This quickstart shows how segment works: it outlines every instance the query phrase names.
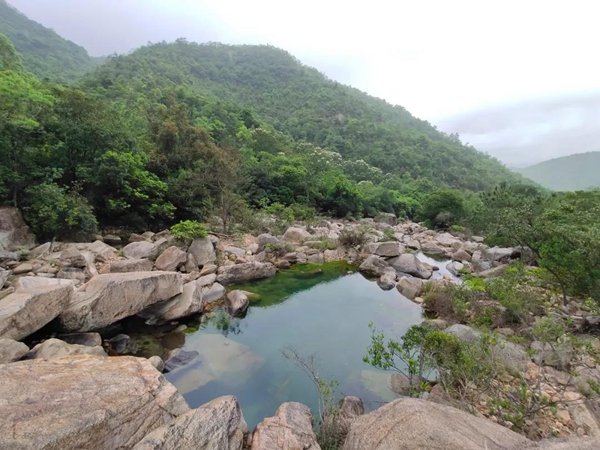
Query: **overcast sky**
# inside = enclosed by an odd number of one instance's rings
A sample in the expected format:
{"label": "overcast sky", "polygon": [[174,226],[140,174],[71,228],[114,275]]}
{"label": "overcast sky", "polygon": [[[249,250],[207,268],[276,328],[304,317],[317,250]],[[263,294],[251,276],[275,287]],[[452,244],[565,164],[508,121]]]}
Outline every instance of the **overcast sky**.
{"label": "overcast sky", "polygon": [[587,151],[600,151],[600,59],[598,55],[600,6],[592,0],[502,0],[428,0],[314,1],[290,2],[270,0],[8,0],[30,17],[86,48],[93,56],[127,52],[150,41],[171,41],[180,37],[199,42],[213,41],[253,44],[268,43],[284,49],[333,78],[404,107],[417,116],[428,120],[448,132],[459,132],[462,139],[495,156],[511,166],[522,166],[552,157]]}

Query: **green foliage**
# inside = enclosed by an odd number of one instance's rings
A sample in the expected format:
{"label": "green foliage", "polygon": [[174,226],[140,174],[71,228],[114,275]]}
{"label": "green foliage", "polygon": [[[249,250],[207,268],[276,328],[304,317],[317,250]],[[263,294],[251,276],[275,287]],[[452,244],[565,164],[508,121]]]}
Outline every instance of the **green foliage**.
{"label": "green foliage", "polygon": [[355,228],[346,227],[340,232],[339,241],[341,245],[347,248],[355,248],[359,247],[363,245],[367,242],[367,230],[361,227]]}
{"label": "green foliage", "polygon": [[458,192],[446,189],[442,189],[431,194],[426,198],[421,211],[421,217],[431,223],[434,227],[445,228],[449,227],[462,218],[464,214],[464,210],[463,199]]}
{"label": "green foliage", "polygon": [[186,220],[180,222],[176,224],[171,227],[171,232],[176,238],[186,240],[190,239],[203,238],[208,235],[208,231],[205,225],[199,222],[190,220]]}

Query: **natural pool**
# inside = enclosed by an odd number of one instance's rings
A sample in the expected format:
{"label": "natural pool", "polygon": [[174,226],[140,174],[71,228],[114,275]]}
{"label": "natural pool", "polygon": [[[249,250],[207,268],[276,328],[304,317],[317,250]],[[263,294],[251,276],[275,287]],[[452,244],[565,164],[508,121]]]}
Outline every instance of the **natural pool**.
{"label": "natural pool", "polygon": [[371,336],[368,324],[372,322],[389,336],[401,336],[409,327],[422,321],[421,307],[405,298],[396,290],[382,291],[374,281],[367,279],[345,263],[327,263],[323,265],[298,265],[270,279],[234,287],[256,293],[260,297],[252,302],[245,317],[240,319],[230,319],[224,314],[220,314],[194,328],[193,324],[186,330],[184,350],[196,350],[200,355],[199,359],[166,375],[167,379],[174,383],[193,408],[219,396],[234,395],[240,402],[248,426],[252,428],[265,417],[273,415],[282,402],[299,401],[315,409],[317,398],[315,388],[310,379],[290,361],[282,357],[281,350],[291,346],[303,355],[317,354],[319,362],[319,375],[325,379],[338,380],[340,395],[356,395],[362,398],[368,410],[396,397],[388,388],[389,374],[377,371],[363,361]]}

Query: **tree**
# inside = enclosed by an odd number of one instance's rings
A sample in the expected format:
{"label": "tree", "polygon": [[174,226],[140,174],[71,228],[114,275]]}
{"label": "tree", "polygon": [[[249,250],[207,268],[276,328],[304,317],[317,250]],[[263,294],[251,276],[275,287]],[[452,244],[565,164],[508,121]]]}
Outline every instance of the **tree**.
{"label": "tree", "polygon": [[421,215],[424,219],[428,220],[434,227],[448,227],[453,224],[463,217],[464,211],[463,199],[459,193],[455,191],[447,189],[441,189],[429,195],[422,206]]}

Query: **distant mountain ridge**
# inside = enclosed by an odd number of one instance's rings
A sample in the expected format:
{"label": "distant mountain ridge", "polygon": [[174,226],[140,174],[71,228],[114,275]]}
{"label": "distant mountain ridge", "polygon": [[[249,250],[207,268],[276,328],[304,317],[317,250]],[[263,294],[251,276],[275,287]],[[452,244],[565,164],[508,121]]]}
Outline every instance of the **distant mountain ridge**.
{"label": "distant mountain ridge", "polygon": [[549,189],[557,191],[574,191],[600,187],[600,151],[583,153],[548,160],[523,169],[517,169],[517,171],[526,177]]}
{"label": "distant mountain ridge", "polygon": [[4,0],[0,0],[0,32],[8,37],[12,42],[15,48],[20,54],[25,68],[42,79],[47,78],[53,81],[70,82],[79,78],[103,62],[105,58],[92,58],[83,47],[63,38],[52,30],[28,18]]}

